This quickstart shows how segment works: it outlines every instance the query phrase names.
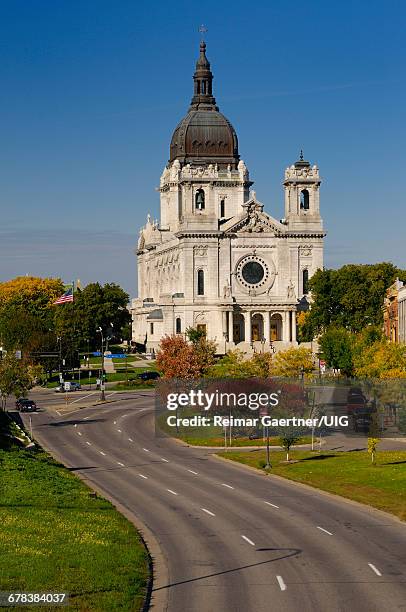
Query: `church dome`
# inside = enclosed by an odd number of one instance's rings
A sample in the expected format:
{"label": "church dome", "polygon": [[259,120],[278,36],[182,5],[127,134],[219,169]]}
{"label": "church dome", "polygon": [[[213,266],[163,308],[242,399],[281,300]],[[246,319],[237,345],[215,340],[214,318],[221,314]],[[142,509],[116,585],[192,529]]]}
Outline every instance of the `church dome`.
{"label": "church dome", "polygon": [[201,41],[200,48],[200,56],[197,62],[194,77],[194,95],[187,115],[180,121],[173,134],[170,147],[170,163],[177,159],[183,164],[189,163],[193,165],[209,163],[217,164],[221,167],[231,165],[232,168],[236,168],[239,160],[237,135],[233,127],[226,117],[219,111],[212,93],[212,84],[213,76],[210,68],[210,64],[205,54],[206,44]]}

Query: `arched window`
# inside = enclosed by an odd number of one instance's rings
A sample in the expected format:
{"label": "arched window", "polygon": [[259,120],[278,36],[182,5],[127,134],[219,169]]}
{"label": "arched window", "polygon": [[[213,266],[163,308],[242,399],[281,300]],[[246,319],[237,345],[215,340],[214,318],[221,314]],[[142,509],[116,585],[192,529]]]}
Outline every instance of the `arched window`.
{"label": "arched window", "polygon": [[309,193],[307,189],[303,189],[300,194],[300,209],[305,210],[309,210]]}
{"label": "arched window", "polygon": [[197,294],[200,295],[204,295],[204,271],[201,269],[199,269],[197,275]]}
{"label": "arched window", "polygon": [[225,200],[223,197],[220,202],[220,218],[224,218],[225,216]]}
{"label": "arched window", "polygon": [[203,189],[198,189],[195,196],[195,206],[197,210],[203,210],[205,207],[205,194]]}
{"label": "arched window", "polygon": [[302,273],[302,277],[303,293],[305,295],[307,295],[309,291],[309,274],[308,269],[304,269]]}
{"label": "arched window", "polygon": [[176,333],[179,334],[181,333],[181,319],[182,318],[178,317],[176,319],[176,326],[175,324]]}
{"label": "arched window", "polygon": [[204,95],[206,94],[206,81],[202,81],[201,93]]}

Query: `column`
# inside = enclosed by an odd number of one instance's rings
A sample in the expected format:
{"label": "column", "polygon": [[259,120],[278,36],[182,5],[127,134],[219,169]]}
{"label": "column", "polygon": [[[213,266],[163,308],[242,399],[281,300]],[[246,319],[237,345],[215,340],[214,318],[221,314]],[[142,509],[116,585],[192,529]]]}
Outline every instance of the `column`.
{"label": "column", "polygon": [[223,311],[222,314],[222,326],[223,338],[227,337],[226,336],[227,330],[227,311]]}
{"label": "column", "polygon": [[228,340],[229,342],[233,342],[233,315],[232,311],[228,311],[227,314],[228,326],[227,324],[228,336]]}
{"label": "column", "polygon": [[265,342],[268,343],[270,342],[270,313],[268,312],[264,312],[263,314],[264,328],[264,334]]}
{"label": "column", "polygon": [[289,313],[290,312],[287,311],[283,312],[282,321],[283,328],[282,333],[282,338],[283,342],[289,342],[290,340],[290,332],[289,317]]}
{"label": "column", "polygon": [[252,312],[248,311],[244,314],[244,318],[245,332],[244,331],[245,338],[245,342],[251,343],[251,313]]}
{"label": "column", "polygon": [[291,312],[292,322],[292,342],[296,342],[296,312],[294,311]]}

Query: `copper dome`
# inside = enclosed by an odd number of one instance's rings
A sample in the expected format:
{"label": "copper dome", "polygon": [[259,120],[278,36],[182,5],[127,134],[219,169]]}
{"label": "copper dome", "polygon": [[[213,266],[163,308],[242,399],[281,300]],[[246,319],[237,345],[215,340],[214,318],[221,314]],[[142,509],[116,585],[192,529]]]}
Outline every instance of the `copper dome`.
{"label": "copper dome", "polygon": [[200,56],[197,62],[194,77],[194,95],[187,115],[180,121],[173,134],[170,147],[170,163],[177,159],[183,164],[217,163],[220,167],[230,165],[234,168],[238,165],[239,160],[237,135],[232,125],[223,114],[219,112],[215,99],[212,94],[212,84],[213,76],[205,52],[206,46],[203,41],[200,45]]}

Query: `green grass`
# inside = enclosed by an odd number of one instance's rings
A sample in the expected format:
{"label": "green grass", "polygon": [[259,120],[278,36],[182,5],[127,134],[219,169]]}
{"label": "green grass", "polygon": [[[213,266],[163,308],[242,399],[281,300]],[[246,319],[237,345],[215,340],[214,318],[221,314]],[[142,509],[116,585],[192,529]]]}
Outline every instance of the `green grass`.
{"label": "green grass", "polygon": [[[1,478],[0,499],[0,591],[27,591],[70,592],[69,610],[105,612],[123,610],[140,611],[145,596],[149,574],[148,556],[134,526],[118,513],[110,503],[99,497],[89,497],[89,489],[74,475],[56,462],[42,450],[30,451],[10,446],[4,435],[6,428],[3,417],[0,421],[0,460]],[[27,606],[27,610],[40,609]]]}
{"label": "green grass", "polygon": [[[224,433],[221,435],[202,437],[195,437],[186,434],[182,434],[175,436],[191,445],[200,446],[224,447]],[[266,446],[267,441],[262,438],[252,439],[246,437],[232,437],[232,447]],[[270,446],[282,446],[278,437],[270,437]],[[305,436],[297,442],[298,445],[311,443],[311,437]],[[229,438],[227,435],[227,445],[229,445]]]}
{"label": "green grass", "polygon": [[[320,453],[295,450],[291,451],[291,458],[297,462],[285,463],[286,456],[284,452],[273,451],[271,455],[272,468],[269,472],[292,480],[304,483],[320,489],[340,495],[391,513],[406,521],[406,451],[380,451],[378,446],[377,463],[374,467],[371,463],[371,456],[365,451],[341,452],[324,452]],[[258,468],[265,464],[265,452],[261,450],[241,453],[231,451],[219,453],[219,455],[253,467]]]}

